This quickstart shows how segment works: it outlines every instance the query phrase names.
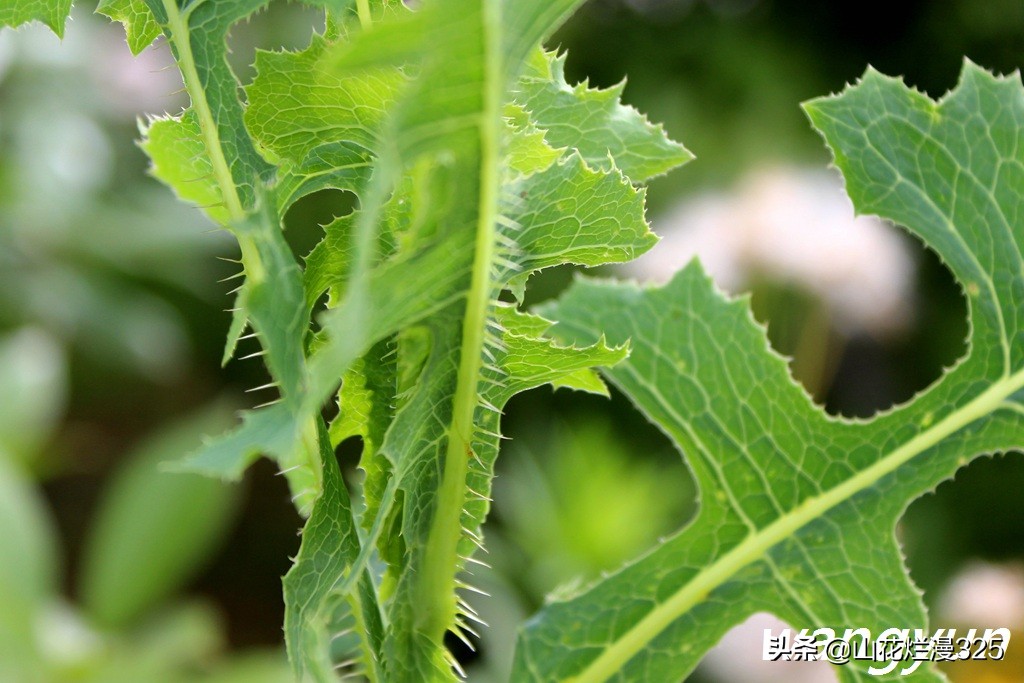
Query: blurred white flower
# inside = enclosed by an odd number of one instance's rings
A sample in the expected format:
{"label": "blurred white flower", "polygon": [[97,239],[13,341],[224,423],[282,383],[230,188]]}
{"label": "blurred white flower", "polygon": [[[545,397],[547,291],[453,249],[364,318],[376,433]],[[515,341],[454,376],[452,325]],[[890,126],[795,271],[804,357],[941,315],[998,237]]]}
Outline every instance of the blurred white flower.
{"label": "blurred white flower", "polygon": [[755,614],[726,633],[718,645],[708,652],[701,664],[701,672],[718,681],[729,682],[741,681],[745,683],[836,683],[838,679],[832,669],[832,665],[825,661],[764,661],[763,656],[764,629],[770,629],[777,635],[781,630],[792,627],[770,613],[763,612]]}
{"label": "blurred white flower", "polygon": [[949,584],[940,599],[938,611],[942,620],[935,623],[942,626],[960,626],[987,628],[1009,627],[1014,629],[1024,628],[1024,566],[1016,564],[1000,565],[983,562],[974,562],[963,569]]}
{"label": "blurred white flower", "polygon": [[654,228],[664,239],[643,257],[625,267],[630,276],[663,282],[696,255],[722,288],[733,292],[744,289],[755,277],[765,277],[801,287],[825,301],[838,330],[847,334],[864,333],[880,337],[903,331],[911,320],[915,262],[906,240],[893,227],[874,217],[856,216],[836,174],[777,167],[751,175],[733,192],[708,193],[686,201],[654,223]]}
{"label": "blurred white flower", "polygon": [[30,458],[45,441],[62,416],[67,393],[68,373],[67,362],[62,348],[52,336],[37,327],[25,327],[0,338],[0,385],[5,389],[0,395],[0,451],[22,460]]}
{"label": "blurred white flower", "polygon": [[13,60],[30,67],[50,69],[85,76],[85,83],[91,83],[93,92],[92,104],[104,110],[106,115],[133,120],[142,114],[177,113],[188,101],[181,91],[182,82],[168,45],[162,38],[137,56],[132,55],[125,41],[123,29],[105,17],[93,15],[87,6],[75,6],[63,39],[58,39],[49,28],[37,22],[25,25],[14,31],[5,31],[0,37],[0,79]]}
{"label": "blurred white flower", "polygon": [[123,32],[114,25],[106,25],[96,40],[95,58],[90,61],[91,76],[97,86],[109,94],[104,101],[109,114],[123,118],[134,119],[145,114],[179,113],[188,103],[179,72],[176,67],[168,44],[162,37],[138,55],[132,55],[125,42]]}

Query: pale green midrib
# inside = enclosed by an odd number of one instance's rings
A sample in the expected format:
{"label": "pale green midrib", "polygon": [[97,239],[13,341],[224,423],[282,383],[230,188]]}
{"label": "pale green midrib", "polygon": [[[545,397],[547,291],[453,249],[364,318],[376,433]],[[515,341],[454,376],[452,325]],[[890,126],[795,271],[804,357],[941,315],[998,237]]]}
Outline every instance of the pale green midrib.
{"label": "pale green midrib", "polygon": [[479,400],[479,386],[486,326],[493,286],[491,275],[494,262],[500,176],[500,133],[503,92],[500,7],[497,0],[483,0],[482,11],[485,56],[484,105],[479,120],[481,145],[480,173],[481,183],[473,267],[463,323],[457,383],[438,500],[419,580],[419,604],[415,605],[417,626],[438,643],[454,622],[456,614],[455,580],[458,569],[458,545],[463,533],[462,516],[467,494],[467,480],[474,430],[474,417]]}
{"label": "pale green midrib", "polygon": [[[232,224],[239,224],[247,217],[243,206],[220,140],[219,132],[197,70],[191,47],[190,32],[187,21],[187,14],[182,14],[174,0],[162,0],[168,19],[168,27],[177,52],[178,66],[198,121],[201,135],[226,209]],[[253,240],[241,234],[236,234],[241,249],[243,266],[248,277],[258,281],[263,277],[262,265]]]}
{"label": "pale green midrib", "polygon": [[364,30],[371,28],[373,21],[368,0],[357,0],[357,12],[361,27]]}
{"label": "pale green midrib", "polygon": [[616,673],[662,631],[744,567],[763,557],[771,548],[832,508],[871,486],[913,458],[955,432],[998,409],[1006,398],[1024,386],[1024,369],[998,381],[969,403],[897,448],[874,464],[834,488],[807,500],[760,531],[753,534],[709,566],[703,569],[689,582],[667,600],[661,603],[607,648],[580,675],[566,679],[566,683],[601,683]]}
{"label": "pale green midrib", "polygon": [[197,71],[191,48],[187,16],[181,14],[174,0],[162,0],[168,19],[168,23],[178,55],[178,65],[199,123],[200,129],[224,203],[233,221],[239,221],[245,218],[245,213],[219,139],[219,133]]}

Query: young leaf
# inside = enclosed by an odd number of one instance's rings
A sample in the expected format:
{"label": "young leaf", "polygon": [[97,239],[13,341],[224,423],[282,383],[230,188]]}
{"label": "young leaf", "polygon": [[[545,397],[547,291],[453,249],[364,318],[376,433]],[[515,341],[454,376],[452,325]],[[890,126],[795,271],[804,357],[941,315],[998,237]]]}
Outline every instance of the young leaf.
{"label": "young leaf", "polygon": [[[681,448],[699,483],[702,504],[696,519],[676,536],[574,599],[550,604],[522,632],[517,655],[515,680],[681,680],[726,630],[755,612],[769,610],[796,627],[869,628],[877,635],[888,627],[927,629],[927,617],[919,593],[908,578],[893,530],[909,503],[944,480],[978,454],[1016,449],[1024,445],[1024,350],[1019,312],[1024,304],[1021,215],[1024,154],[1016,143],[1024,127],[1024,90],[1018,77],[997,79],[968,62],[958,87],[938,103],[872,70],[841,95],[807,103],[807,112],[830,146],[857,208],[899,222],[937,251],[963,286],[970,306],[970,354],[915,400],[868,421],[829,417],[791,380],[784,360],[770,350],[763,329],[754,322],[745,301],[726,301],[694,264],[661,289],[580,281],[548,314],[560,320],[555,334],[584,344],[604,333],[612,343],[631,338],[632,355],[606,374]],[[873,681],[862,661],[836,669],[843,681]],[[927,664],[917,671],[915,680],[942,680]],[[882,680],[900,678],[901,665]]]}
{"label": "young leaf", "polygon": [[387,109],[406,80],[396,68],[337,74],[321,65],[326,41],[315,36],[309,48],[296,53],[259,51],[256,57],[257,76],[246,89],[248,104],[245,114],[246,125],[256,144],[272,162],[279,164],[279,183],[287,189],[279,192],[282,214],[290,203],[304,194],[326,187],[357,192],[367,181],[372,159],[371,150],[378,149],[379,128]]}
{"label": "young leaf", "polygon": [[538,49],[533,51],[516,85],[516,101],[529,112],[533,122],[545,131],[548,142],[554,146],[576,148],[585,161],[593,167],[608,169],[613,164],[635,183],[643,182],[692,160],[693,155],[680,144],[669,139],[660,125],[655,126],[633,108],[620,102],[625,82],[605,90],[589,89],[585,83],[570,87],[564,76],[565,57]]}

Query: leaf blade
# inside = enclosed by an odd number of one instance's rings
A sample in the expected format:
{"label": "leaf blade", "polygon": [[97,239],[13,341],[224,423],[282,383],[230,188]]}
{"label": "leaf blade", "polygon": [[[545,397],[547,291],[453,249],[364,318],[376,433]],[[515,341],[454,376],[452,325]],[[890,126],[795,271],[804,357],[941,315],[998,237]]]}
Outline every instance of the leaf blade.
{"label": "leaf blade", "polygon": [[[673,680],[686,675],[727,627],[760,610],[771,611],[798,627],[871,628],[876,634],[889,627],[926,628],[926,613],[902,563],[893,529],[909,502],[947,478],[974,455],[1021,447],[1024,429],[1018,402],[1024,375],[1020,354],[1007,342],[1020,332],[1014,314],[1022,302],[1021,227],[1012,223],[1021,199],[1014,189],[1017,174],[999,169],[1021,163],[1016,147],[975,146],[971,139],[1010,139],[1024,127],[1020,79],[997,79],[968,64],[958,87],[938,104],[873,71],[843,94],[808,104],[809,113],[832,147],[858,209],[896,219],[936,249],[967,289],[972,325],[970,354],[914,401],[868,421],[829,418],[794,383],[742,302],[724,300],[693,264],[662,289],[641,290],[627,285],[579,284],[549,314],[562,320],[555,335],[586,342],[603,330],[612,342],[629,335],[634,342],[630,359],[605,373],[682,449],[697,478],[704,502],[694,522],[648,554],[575,599],[550,605],[521,635],[516,671],[524,680]],[[846,680],[868,680],[863,667],[844,667]],[[990,180],[992,184],[957,181],[960,173]],[[921,670],[921,680],[942,680],[933,669]],[[552,646],[554,632],[561,633],[561,645]],[[883,592],[888,598],[882,605],[873,597]]]}

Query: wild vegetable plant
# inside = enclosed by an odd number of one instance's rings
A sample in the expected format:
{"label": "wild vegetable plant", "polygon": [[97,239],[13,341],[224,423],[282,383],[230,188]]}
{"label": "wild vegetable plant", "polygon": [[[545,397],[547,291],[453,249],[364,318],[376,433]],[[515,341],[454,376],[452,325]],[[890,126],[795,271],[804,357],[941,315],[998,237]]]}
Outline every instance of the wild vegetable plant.
{"label": "wild vegetable plant", "polygon": [[[180,467],[236,480],[260,453],[277,460],[307,521],[295,564],[284,580],[285,636],[296,679],[327,681],[336,677],[335,634],[353,631],[355,671],[372,682],[453,680],[459,667],[443,644],[445,634],[472,631],[471,570],[488,507],[502,408],[514,394],[545,384],[605,394],[601,371],[680,447],[698,482],[702,504],[695,520],[642,557],[573,597],[553,601],[521,629],[512,678],[518,681],[670,681],[683,679],[726,630],[757,611],[770,611],[798,627],[927,628],[927,614],[905,568],[893,530],[905,507],[977,455],[1022,447],[1024,264],[1021,248],[1024,94],[1019,78],[996,78],[967,62],[959,86],[939,103],[871,70],[844,93],[804,105],[830,147],[857,209],[899,222],[940,255],[962,286],[970,307],[970,351],[913,401],[867,421],[829,417],[795,384],[744,301],[724,298],[694,262],[661,289],[582,278],[557,302],[532,313],[520,307],[531,274],[561,264],[592,266],[631,260],[656,242],[644,219],[644,182],[690,160],[690,153],[619,100],[621,88],[594,90],[564,81],[564,56],[542,50],[541,43],[580,4],[580,0],[425,0],[412,10],[396,0],[307,0],[325,12],[326,30],[299,52],[258,52],[254,80],[241,90],[226,58],[228,32],[270,0],[103,0],[98,10],[125,24],[131,50],[139,52],[161,34],[169,41],[192,103],[180,116],[151,120],[142,135],[153,173],[238,238],[241,280],[224,360],[249,329],[257,339],[280,398],[245,414],[240,426],[188,458]],[[299,198],[327,187],[352,192],[359,208],[325,226],[323,239],[299,264],[282,235],[282,216]],[[61,34],[71,0],[3,0],[0,21],[11,26],[37,18]],[[361,501],[354,505],[338,468],[333,448],[351,435],[363,439]],[[860,662],[836,670],[843,681],[875,680]],[[911,674],[910,680],[943,680],[930,664]],[[340,413],[327,425],[320,411],[336,395]]]}

